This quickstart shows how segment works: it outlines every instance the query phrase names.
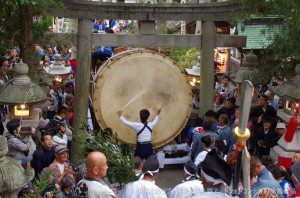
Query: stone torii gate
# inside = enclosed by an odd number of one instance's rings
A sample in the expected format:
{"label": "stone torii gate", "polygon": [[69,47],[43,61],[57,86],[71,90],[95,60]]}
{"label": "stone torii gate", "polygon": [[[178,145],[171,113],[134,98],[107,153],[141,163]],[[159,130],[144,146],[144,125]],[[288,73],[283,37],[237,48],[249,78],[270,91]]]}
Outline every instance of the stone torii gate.
{"label": "stone torii gate", "polygon": [[[91,58],[92,45],[97,46],[120,46],[143,47],[192,47],[201,48],[201,61],[200,108],[200,116],[203,116],[206,111],[213,108],[214,64],[214,47],[236,47],[240,48],[246,46],[246,36],[235,36],[216,34],[216,30],[215,21],[228,21],[233,19],[242,9],[239,3],[231,1],[227,2],[196,4],[150,4],[138,3],[134,4],[116,3],[101,3],[92,1],[76,0],[61,0],[65,7],[62,11],[56,10],[51,10],[52,16],[64,17],[78,19],[77,48],[77,64],[75,96],[74,124],[74,128],[80,131],[81,124],[86,121],[88,101]],[[91,19],[114,19],[135,20],[139,20],[139,34],[133,35],[99,34],[95,34],[91,33]],[[202,21],[201,30],[201,35],[158,35],[155,31],[155,20],[172,20],[195,21]],[[77,154],[80,150],[76,144],[76,142],[72,142],[72,154],[71,159],[74,163],[79,162],[79,158]],[[247,5],[243,5],[243,9],[247,9],[247,6],[252,7],[257,2]]]}

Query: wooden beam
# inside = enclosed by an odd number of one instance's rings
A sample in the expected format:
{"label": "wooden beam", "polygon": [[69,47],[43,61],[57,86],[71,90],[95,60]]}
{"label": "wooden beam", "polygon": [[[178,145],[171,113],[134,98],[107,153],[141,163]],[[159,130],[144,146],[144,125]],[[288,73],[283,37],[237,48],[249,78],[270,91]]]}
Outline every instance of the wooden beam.
{"label": "wooden beam", "polygon": [[[94,47],[103,46],[115,46],[138,47],[190,47],[201,48],[201,35],[133,35],[111,34],[92,34],[92,43]],[[225,35],[216,35],[215,42],[215,47],[237,47],[241,48],[246,46],[247,36]],[[70,34],[60,33],[47,33],[47,41],[50,43],[64,42],[69,44],[67,45],[76,45],[76,36],[70,36]]]}
{"label": "wooden beam", "polygon": [[[240,3],[233,1],[211,3],[193,4],[156,4],[134,3],[107,3],[91,1],[75,0],[60,0],[64,4],[64,8],[60,10],[55,8],[50,12],[54,16],[64,17],[78,19],[106,19],[151,20],[165,20],[206,21],[225,21],[232,20],[242,9]],[[249,4],[245,4],[242,8],[246,10],[248,5],[252,7],[258,2],[257,0]]]}

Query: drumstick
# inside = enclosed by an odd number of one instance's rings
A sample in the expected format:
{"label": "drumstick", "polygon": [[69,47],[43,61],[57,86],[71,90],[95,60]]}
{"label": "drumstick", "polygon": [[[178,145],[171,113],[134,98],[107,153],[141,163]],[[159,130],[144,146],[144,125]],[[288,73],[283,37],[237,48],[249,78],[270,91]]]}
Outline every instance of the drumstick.
{"label": "drumstick", "polygon": [[167,100],[165,99],[162,104],[159,108],[159,109],[163,109],[161,108],[164,107],[167,102]]}
{"label": "drumstick", "polygon": [[138,94],[134,97],[125,105],[124,106],[121,110],[122,111],[126,108],[135,100],[146,92],[145,90],[140,90],[142,91],[138,92]]}

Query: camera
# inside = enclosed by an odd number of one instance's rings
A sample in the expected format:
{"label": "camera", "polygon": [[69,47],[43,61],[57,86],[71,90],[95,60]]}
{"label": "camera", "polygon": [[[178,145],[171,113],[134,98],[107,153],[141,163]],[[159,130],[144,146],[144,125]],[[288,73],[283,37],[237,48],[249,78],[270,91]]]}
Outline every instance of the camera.
{"label": "camera", "polygon": [[63,121],[52,119],[54,120],[49,121],[45,128],[46,129],[44,129],[40,131],[44,134],[50,134],[52,136],[56,135],[61,129],[59,128],[62,126],[66,126],[66,123]]}
{"label": "camera", "polygon": [[75,164],[69,163],[70,166],[68,167],[71,168],[74,172],[78,172],[78,168],[74,165]]}

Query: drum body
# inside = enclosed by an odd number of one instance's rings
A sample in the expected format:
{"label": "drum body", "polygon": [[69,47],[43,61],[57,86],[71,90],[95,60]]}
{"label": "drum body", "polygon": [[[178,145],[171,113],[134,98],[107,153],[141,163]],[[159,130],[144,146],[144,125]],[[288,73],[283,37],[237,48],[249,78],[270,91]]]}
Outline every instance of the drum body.
{"label": "drum body", "polygon": [[150,116],[148,120],[150,123],[154,118],[158,109],[161,108],[161,114],[157,125],[153,128],[152,137],[152,145],[156,148],[164,145],[176,137],[181,131],[186,124],[191,113],[192,93],[191,88],[187,81],[185,74],[175,65],[173,61],[166,57],[156,53],[147,51],[140,51],[136,52],[126,52],[121,55],[117,55],[104,65],[98,72],[98,76],[95,83],[93,98],[93,102],[96,118],[102,128],[110,127],[116,132],[121,141],[132,145],[136,144],[136,132],[132,129],[122,123],[116,113],[143,90],[143,94],[138,97],[130,104],[124,110],[122,115],[129,121],[136,122],[140,122],[139,111],[146,108],[150,111]]}

